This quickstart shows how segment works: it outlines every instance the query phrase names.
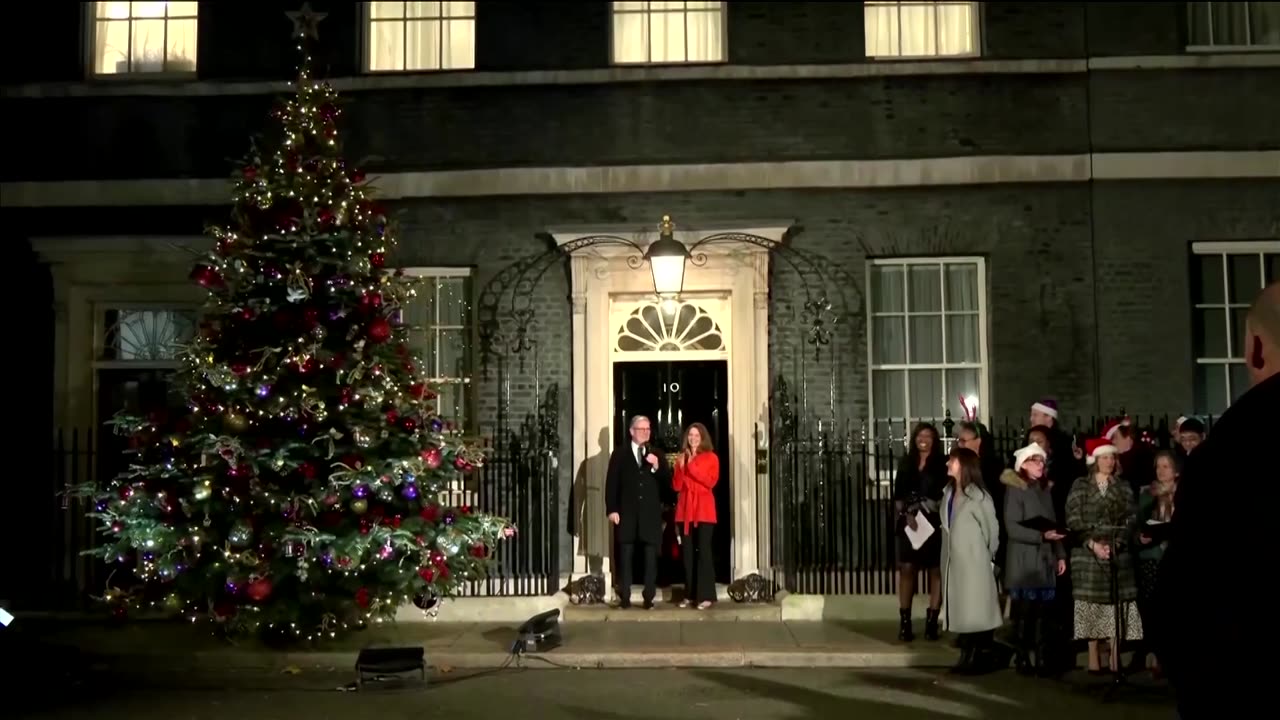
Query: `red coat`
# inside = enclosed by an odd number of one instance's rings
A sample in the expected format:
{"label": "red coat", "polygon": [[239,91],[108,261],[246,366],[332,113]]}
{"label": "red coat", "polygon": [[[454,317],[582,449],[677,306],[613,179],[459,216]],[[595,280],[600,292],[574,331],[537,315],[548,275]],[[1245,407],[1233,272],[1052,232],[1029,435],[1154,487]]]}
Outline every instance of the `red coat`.
{"label": "red coat", "polygon": [[715,452],[701,452],[690,462],[685,465],[678,465],[673,472],[672,487],[678,494],[675,515],[675,522],[684,524],[684,532],[688,534],[690,523],[706,523],[713,524],[717,522],[715,497],[713,490],[719,479],[719,462]]}

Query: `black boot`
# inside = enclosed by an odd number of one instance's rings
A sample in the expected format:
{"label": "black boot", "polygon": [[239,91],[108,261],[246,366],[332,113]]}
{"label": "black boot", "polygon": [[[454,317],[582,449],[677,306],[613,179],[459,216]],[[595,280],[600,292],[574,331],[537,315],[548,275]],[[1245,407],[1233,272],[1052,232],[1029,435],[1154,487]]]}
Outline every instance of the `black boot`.
{"label": "black boot", "polygon": [[899,641],[910,642],[914,640],[914,633],[912,627],[911,608],[900,609],[900,627],[898,637]]}
{"label": "black boot", "polygon": [[965,634],[958,637],[959,646],[961,651],[959,660],[949,671],[953,674],[957,674],[964,675],[971,674],[974,666],[975,643],[972,635]]}
{"label": "black boot", "polygon": [[937,641],[940,635],[939,630],[939,610],[928,609],[926,616],[925,639],[929,641]]}
{"label": "black boot", "polygon": [[1040,616],[1038,604],[1034,601],[1024,601],[1019,632],[1019,641],[1017,649],[1017,658],[1016,671],[1022,675],[1031,675],[1035,673],[1035,668],[1041,665],[1043,661],[1037,623]]}
{"label": "black boot", "polygon": [[1015,668],[1019,674],[1025,674],[1024,668],[1030,668],[1029,647],[1025,641],[1026,630],[1024,625],[1025,621],[1027,601],[1014,598],[1011,602],[1010,618],[1011,634],[1011,643],[1015,651]]}
{"label": "black boot", "polygon": [[1034,666],[1036,674],[1043,678],[1052,677],[1055,673],[1054,669],[1056,661],[1052,656],[1054,645],[1053,639],[1054,633],[1052,606],[1047,603],[1039,603],[1037,609],[1035,627],[1036,634],[1034,648],[1035,662]]}
{"label": "black boot", "polygon": [[[986,674],[995,670],[998,663],[996,656],[992,630],[981,633],[974,633],[972,643],[972,652],[969,669],[965,674],[974,675]],[[1008,660],[1006,655],[1005,660],[1006,665]]]}

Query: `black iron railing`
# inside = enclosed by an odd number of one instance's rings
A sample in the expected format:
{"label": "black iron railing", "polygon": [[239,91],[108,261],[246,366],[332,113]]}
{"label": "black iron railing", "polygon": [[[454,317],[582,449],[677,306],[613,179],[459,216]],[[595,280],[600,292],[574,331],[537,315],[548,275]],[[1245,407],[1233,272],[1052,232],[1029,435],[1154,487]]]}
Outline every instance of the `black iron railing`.
{"label": "black iron railing", "polygon": [[[775,417],[769,468],[769,568],[761,574],[789,592],[823,594],[892,594],[897,592],[897,566],[894,543],[895,516],[892,495],[894,477],[907,447],[908,426],[886,438],[869,437],[863,424],[800,423]],[[1130,418],[1140,440],[1158,448],[1172,448],[1177,440],[1170,431],[1176,421],[1170,417],[1147,416]],[[1024,442],[1026,421],[1009,420],[992,424],[990,441],[1000,457],[1006,458]],[[1066,419],[1061,427],[1081,439],[1097,435],[1105,419]],[[957,423],[946,417],[935,423],[949,450]],[[927,578],[922,577],[916,587],[927,592]]]}
{"label": "black iron railing", "polygon": [[[509,596],[550,595],[558,590],[559,483],[555,453],[514,439],[489,446],[485,465],[447,491],[449,504],[465,504],[508,518],[519,528],[516,535],[498,546],[495,552],[496,563],[489,577],[465,585],[464,595]],[[41,553],[36,563],[43,569],[40,578],[23,580],[18,597],[8,598],[19,608],[31,610],[78,610],[93,606],[92,596],[103,593],[111,569],[99,559],[83,554],[97,545],[97,525],[86,515],[87,501],[66,495],[66,489],[100,478],[109,478],[118,473],[126,459],[116,436],[107,431],[63,430],[56,432],[48,462],[47,486],[39,511],[45,519],[39,526],[46,537],[30,544],[30,552]],[[112,584],[128,585],[128,578],[114,578]]]}

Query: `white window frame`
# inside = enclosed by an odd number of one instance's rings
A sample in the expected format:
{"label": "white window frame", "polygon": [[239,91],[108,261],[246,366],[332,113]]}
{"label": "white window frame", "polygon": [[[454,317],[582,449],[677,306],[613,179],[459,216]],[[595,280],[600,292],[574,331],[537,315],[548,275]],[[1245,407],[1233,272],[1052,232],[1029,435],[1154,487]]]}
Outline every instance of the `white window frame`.
{"label": "white window frame", "polygon": [[[1265,255],[1280,254],[1280,241],[1205,241],[1192,243],[1192,256],[1217,256],[1221,258],[1223,275],[1222,279],[1224,295],[1221,302],[1201,303],[1196,301],[1192,305],[1192,325],[1196,322],[1195,314],[1202,310],[1222,310],[1225,320],[1227,356],[1223,357],[1199,357],[1195,348],[1191,348],[1195,366],[1211,365],[1219,366],[1224,374],[1228,405],[1235,394],[1232,387],[1231,366],[1245,364],[1243,352],[1236,358],[1233,351],[1244,339],[1232,330],[1234,322],[1233,311],[1247,309],[1252,302],[1236,303],[1230,302],[1232,288],[1229,271],[1229,257],[1256,254],[1259,258],[1260,286],[1265,287],[1267,267]],[[1198,394],[1200,389],[1196,385],[1196,372],[1191,379],[1193,393]],[[1196,408],[1197,411],[1217,413],[1227,408],[1214,409]]]}
{"label": "white window frame", "polygon": [[[864,32],[864,53],[869,60],[880,62],[907,61],[956,60],[981,58],[985,39],[983,16],[984,16],[983,2],[969,2],[938,0],[934,2],[896,2],[880,1],[863,3],[864,15],[864,24],[867,11],[873,6],[897,5],[900,9],[902,5],[952,5],[967,4],[972,6],[971,19],[971,32],[973,39],[973,46],[970,52],[961,54],[905,55],[870,55],[865,45],[865,28]],[[899,46],[901,47],[901,16],[899,12]]]}
{"label": "white window frame", "polygon": [[[477,61],[478,5],[474,6],[473,14],[469,16],[451,16],[436,18],[432,16],[426,16],[422,18],[394,20],[375,20],[372,15],[371,2],[359,2],[359,18],[361,29],[361,55],[360,68],[365,74],[382,75],[429,73],[467,72],[475,70]],[[471,61],[467,67],[413,68],[391,69],[371,69],[371,58],[374,40],[373,25],[377,22],[401,22],[407,32],[408,23],[430,20],[438,20],[441,24],[441,32],[443,32],[443,23],[453,20],[467,20],[471,20],[473,29]],[[442,40],[440,44],[443,57],[446,49]],[[401,64],[406,65],[405,58],[401,58]]]}
{"label": "white window frame", "polygon": [[[199,69],[199,59],[200,19],[198,5],[195,18],[197,24],[195,54],[192,70],[138,71],[131,69],[127,72],[119,73],[98,73],[97,66],[98,49],[96,44],[97,38],[97,2],[82,2],[84,56],[86,77],[107,82],[122,80],[126,81],[151,80],[189,80],[196,77]],[[174,19],[187,20],[189,16],[182,16]],[[166,16],[166,35],[168,30],[168,20]],[[132,15],[127,22],[132,23],[134,19]],[[168,63],[166,42],[166,63]]]}
{"label": "white window frame", "polygon": [[[433,385],[462,385],[465,389],[465,397],[463,405],[466,414],[459,426],[462,431],[472,430],[477,425],[475,413],[477,407],[474,392],[475,382],[474,352],[476,331],[476,320],[472,298],[467,298],[467,302],[471,304],[469,324],[460,326],[433,324],[429,330],[433,332],[440,330],[462,330],[466,334],[468,346],[472,348],[465,377],[458,377],[440,374],[438,357],[420,358],[420,362],[431,363],[429,375],[427,382]],[[446,279],[475,279],[474,269],[469,267],[445,267],[413,266],[400,268],[405,276],[414,278],[435,280]],[[436,316],[439,316],[438,297],[437,302],[432,306],[436,308]]]}
{"label": "white window frame", "polygon": [[[728,43],[728,14],[726,2],[719,2],[719,8],[715,10],[703,9],[690,10],[686,8],[677,10],[653,9],[647,7],[643,10],[626,10],[621,13],[631,15],[645,15],[650,22],[655,14],[682,13],[685,17],[686,39],[685,60],[652,60],[650,51],[646,50],[646,56],[650,58],[643,61],[626,61],[617,59],[617,40],[615,29],[614,16],[620,12],[617,7],[618,2],[610,2],[609,51],[610,63],[615,66],[625,67],[646,66],[716,65],[727,64],[729,52]],[[687,36],[688,26],[688,16],[690,12],[701,13],[718,13],[721,20],[721,39],[722,57],[717,60],[689,60]]]}
{"label": "white window frame", "polygon": [[[874,372],[879,371],[941,370],[977,370],[979,377],[979,399],[977,419],[984,422],[990,405],[990,361],[988,343],[987,281],[985,259],[980,256],[941,256],[937,257],[889,257],[867,259],[865,272],[866,302],[866,343],[868,403],[868,413],[873,439],[879,445],[895,438],[878,438],[878,423],[883,419],[895,422],[900,418],[879,418],[875,410]],[[913,265],[942,265],[941,281],[945,283],[946,265],[977,265],[978,300],[977,304],[979,361],[975,363],[926,363],[878,364],[873,361],[875,340],[872,304],[872,269],[877,266],[901,266],[908,268]],[[913,425],[922,419],[909,417],[903,418],[908,434]],[[908,382],[904,407],[910,412],[910,387]],[[910,323],[907,322],[905,342],[910,345]],[[943,344],[945,349],[946,325],[943,321]],[[904,292],[909,292],[909,285],[904,283]],[[903,314],[909,317],[913,314],[905,310]],[[952,418],[958,423],[965,418]],[[935,315],[938,313],[919,313],[923,315]],[[937,418],[925,418],[931,422]],[[901,313],[887,313],[896,316]],[[945,284],[943,290],[945,303]]]}
{"label": "white window frame", "polygon": [[[1201,53],[1220,53],[1275,52],[1280,49],[1280,44],[1256,44],[1248,43],[1241,45],[1236,44],[1228,45],[1217,44],[1213,42],[1213,15],[1209,6],[1215,3],[1205,2],[1186,2],[1185,6],[1187,22],[1188,42],[1186,48],[1188,52]],[[1198,9],[1208,13],[1207,17],[1210,35],[1210,44],[1206,45],[1190,43],[1190,35],[1192,26],[1191,17]],[[1246,27],[1251,30],[1252,17],[1249,11],[1249,2],[1231,2],[1226,4],[1245,6]]]}

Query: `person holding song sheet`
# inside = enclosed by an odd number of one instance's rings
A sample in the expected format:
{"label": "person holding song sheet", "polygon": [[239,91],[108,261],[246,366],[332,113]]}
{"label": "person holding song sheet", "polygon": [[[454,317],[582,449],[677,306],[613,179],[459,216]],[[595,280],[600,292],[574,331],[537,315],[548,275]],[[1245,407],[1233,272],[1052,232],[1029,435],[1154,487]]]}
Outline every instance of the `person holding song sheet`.
{"label": "person holding song sheet", "polygon": [[1000,481],[1008,490],[1005,496],[1004,517],[1009,541],[1006,549],[1005,586],[1012,601],[1012,619],[1016,649],[1016,666],[1019,674],[1049,674],[1048,647],[1051,603],[1056,599],[1056,578],[1067,571],[1063,541],[1066,535],[1058,520],[1049,488],[1045,449],[1033,443],[1014,452],[1014,469],[1003,471]]}

